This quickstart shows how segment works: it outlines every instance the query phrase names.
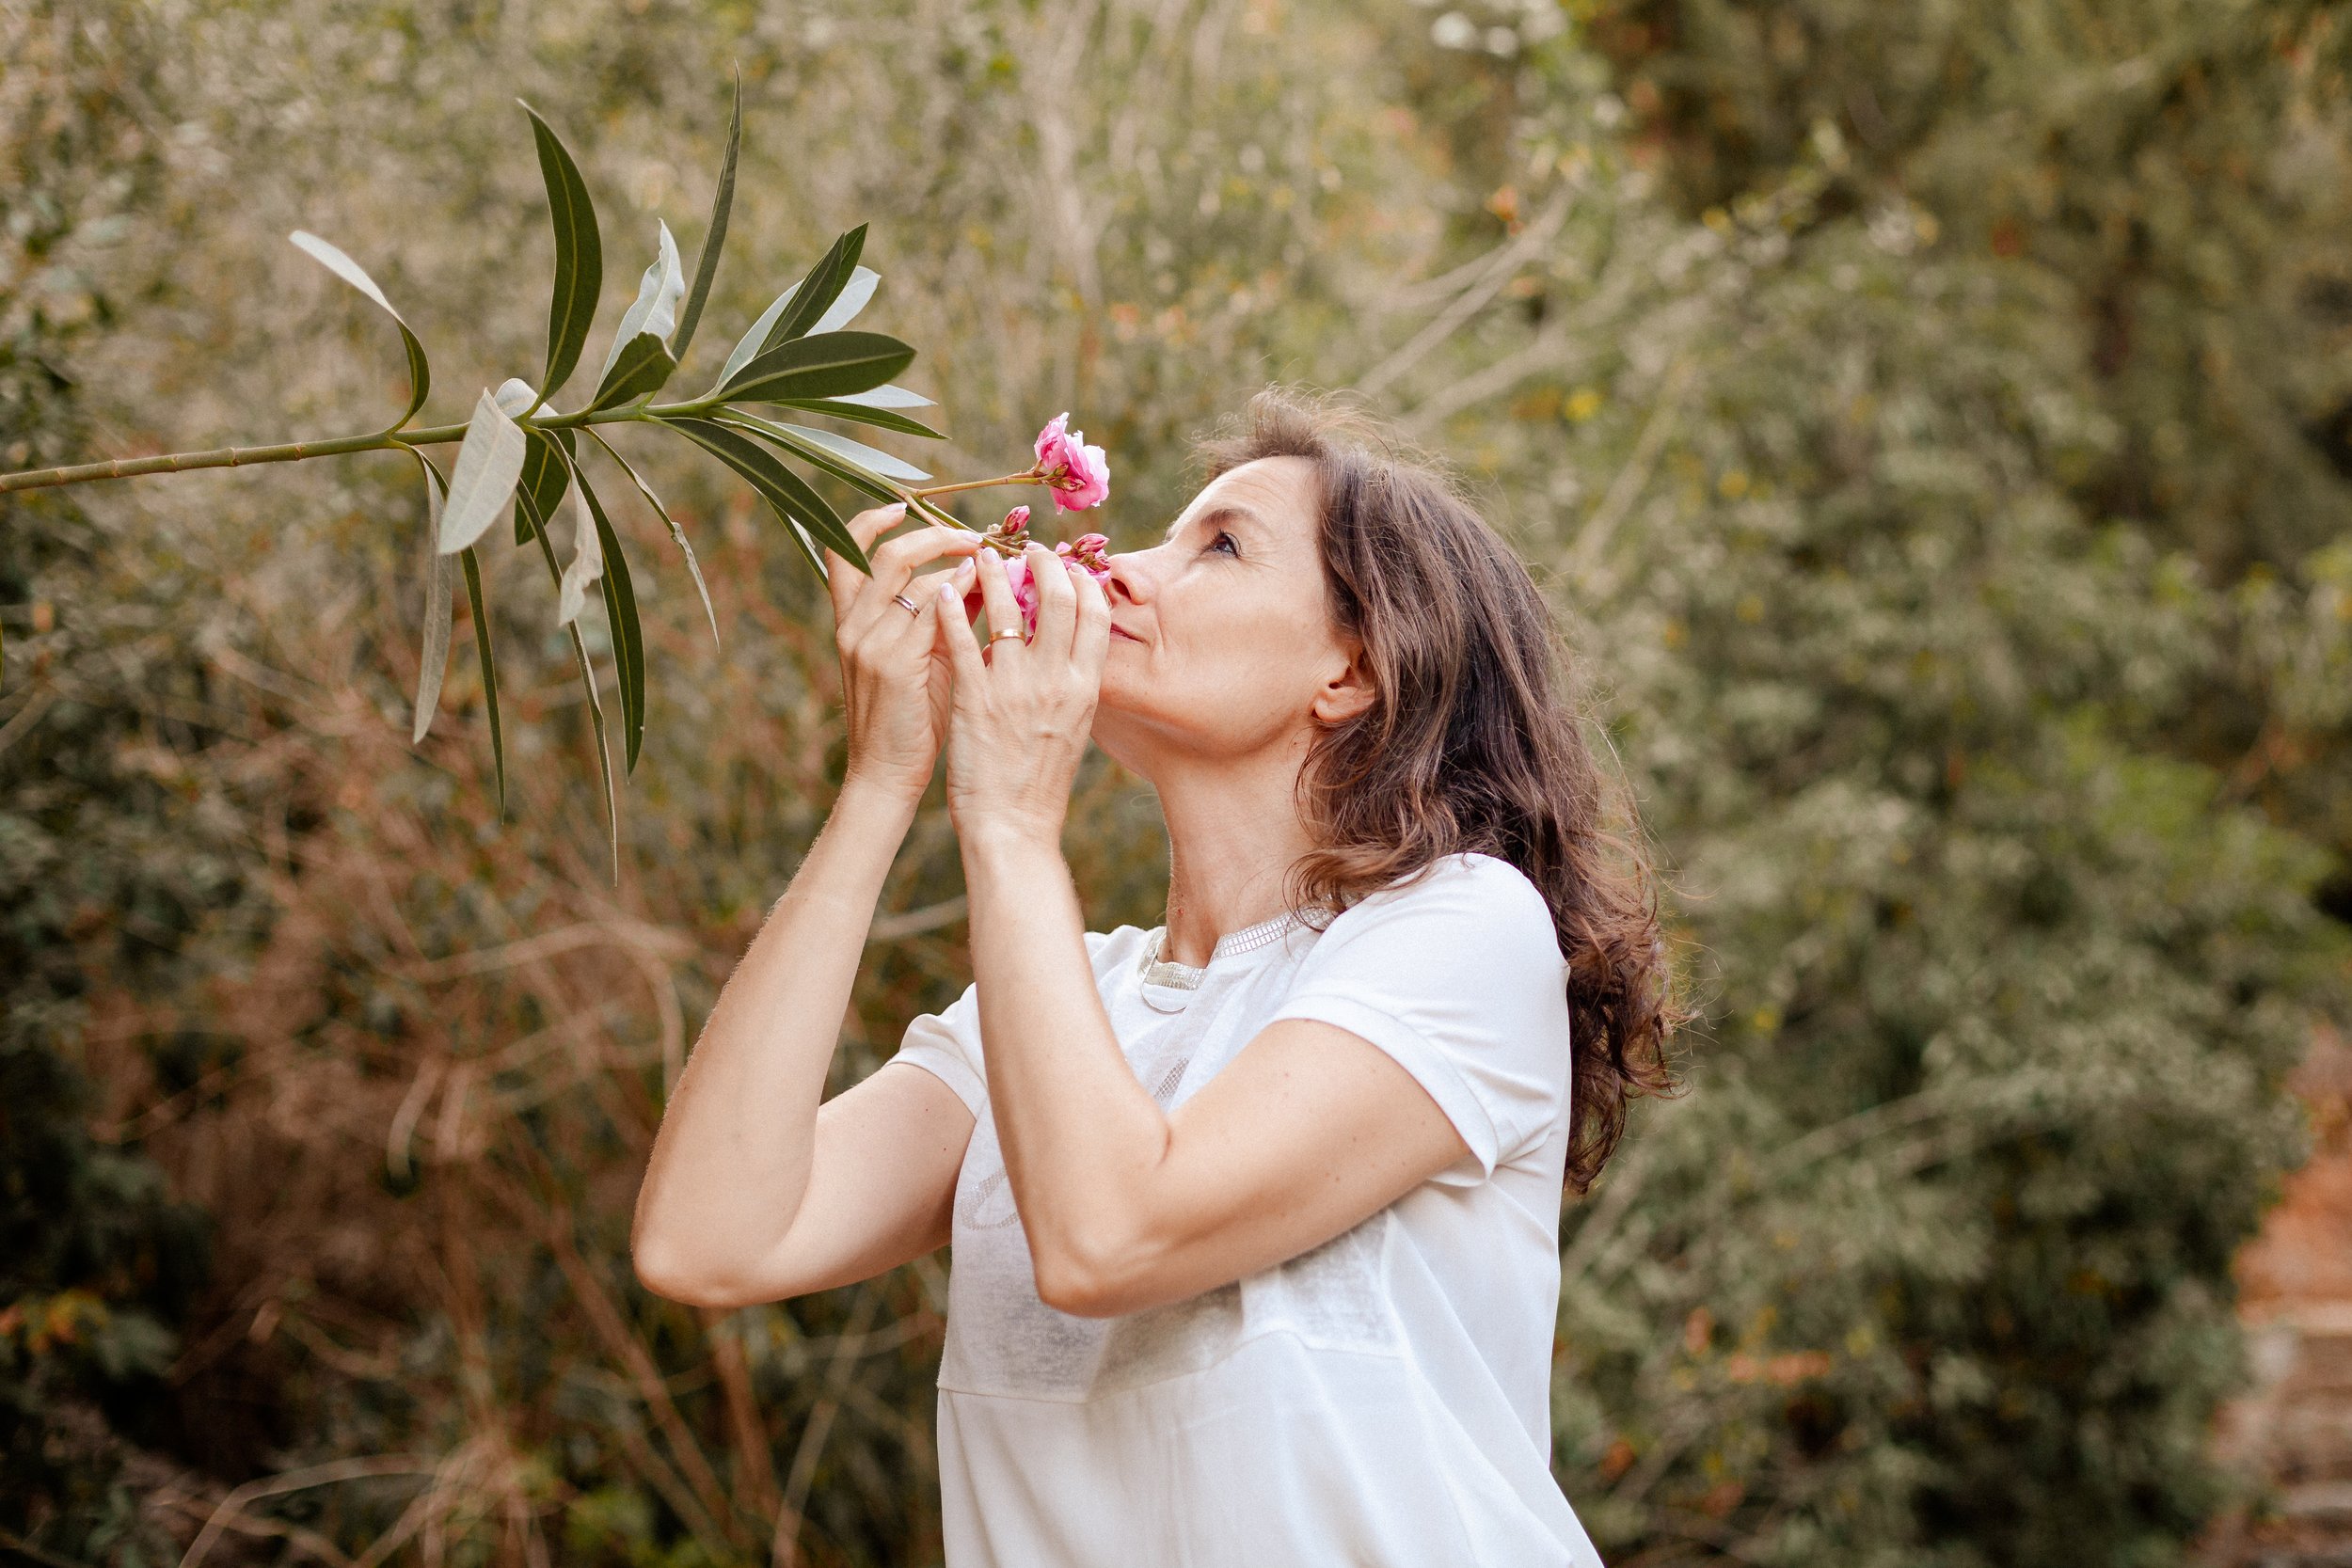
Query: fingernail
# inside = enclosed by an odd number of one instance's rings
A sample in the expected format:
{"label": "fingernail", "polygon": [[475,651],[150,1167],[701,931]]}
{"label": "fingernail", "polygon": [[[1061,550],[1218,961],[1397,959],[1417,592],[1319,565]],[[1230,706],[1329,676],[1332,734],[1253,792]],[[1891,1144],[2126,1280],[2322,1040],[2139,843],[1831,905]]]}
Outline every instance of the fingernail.
{"label": "fingernail", "polygon": [[907,503],[902,501],[887,506],[882,510],[902,514],[907,511]]}

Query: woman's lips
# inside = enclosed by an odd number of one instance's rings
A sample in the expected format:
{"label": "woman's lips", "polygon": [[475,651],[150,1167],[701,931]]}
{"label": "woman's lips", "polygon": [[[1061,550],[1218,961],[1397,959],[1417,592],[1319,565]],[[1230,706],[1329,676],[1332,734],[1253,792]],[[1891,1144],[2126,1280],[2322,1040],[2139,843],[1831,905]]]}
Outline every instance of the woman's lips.
{"label": "woman's lips", "polygon": [[1110,633],[1113,638],[1121,638],[1140,643],[1142,640],[1123,630],[1115,624],[1110,626]]}

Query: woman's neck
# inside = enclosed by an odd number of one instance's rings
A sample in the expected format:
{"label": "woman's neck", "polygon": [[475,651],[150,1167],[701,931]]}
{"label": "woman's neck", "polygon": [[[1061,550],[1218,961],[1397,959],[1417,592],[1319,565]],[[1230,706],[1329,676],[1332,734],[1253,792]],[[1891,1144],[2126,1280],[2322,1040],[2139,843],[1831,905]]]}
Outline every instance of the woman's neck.
{"label": "woman's neck", "polygon": [[1278,916],[1285,908],[1286,873],[1312,843],[1298,816],[1295,795],[1300,757],[1277,753],[1239,759],[1232,764],[1165,770],[1154,781],[1170,839],[1171,860],[1163,958],[1185,965],[1206,965],[1219,937]]}

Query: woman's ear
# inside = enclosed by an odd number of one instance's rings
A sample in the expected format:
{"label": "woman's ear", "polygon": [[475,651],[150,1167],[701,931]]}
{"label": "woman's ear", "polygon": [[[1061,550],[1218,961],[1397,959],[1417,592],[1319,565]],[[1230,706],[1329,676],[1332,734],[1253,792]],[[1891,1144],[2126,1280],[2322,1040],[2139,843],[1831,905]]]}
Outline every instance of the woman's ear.
{"label": "woman's ear", "polygon": [[1328,728],[1338,727],[1359,717],[1372,705],[1377,690],[1361,646],[1350,639],[1344,645],[1348,661],[1338,673],[1327,679],[1318,689],[1312,706],[1312,715],[1319,725]]}

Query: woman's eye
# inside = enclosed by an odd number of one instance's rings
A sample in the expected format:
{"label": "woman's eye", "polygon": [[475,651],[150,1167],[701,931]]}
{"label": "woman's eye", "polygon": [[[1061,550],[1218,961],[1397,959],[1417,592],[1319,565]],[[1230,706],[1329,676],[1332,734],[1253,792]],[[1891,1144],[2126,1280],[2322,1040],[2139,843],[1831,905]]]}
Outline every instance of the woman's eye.
{"label": "woman's eye", "polygon": [[1207,548],[1212,551],[1222,549],[1226,553],[1238,556],[1238,546],[1230,533],[1220,531],[1212,540]]}

